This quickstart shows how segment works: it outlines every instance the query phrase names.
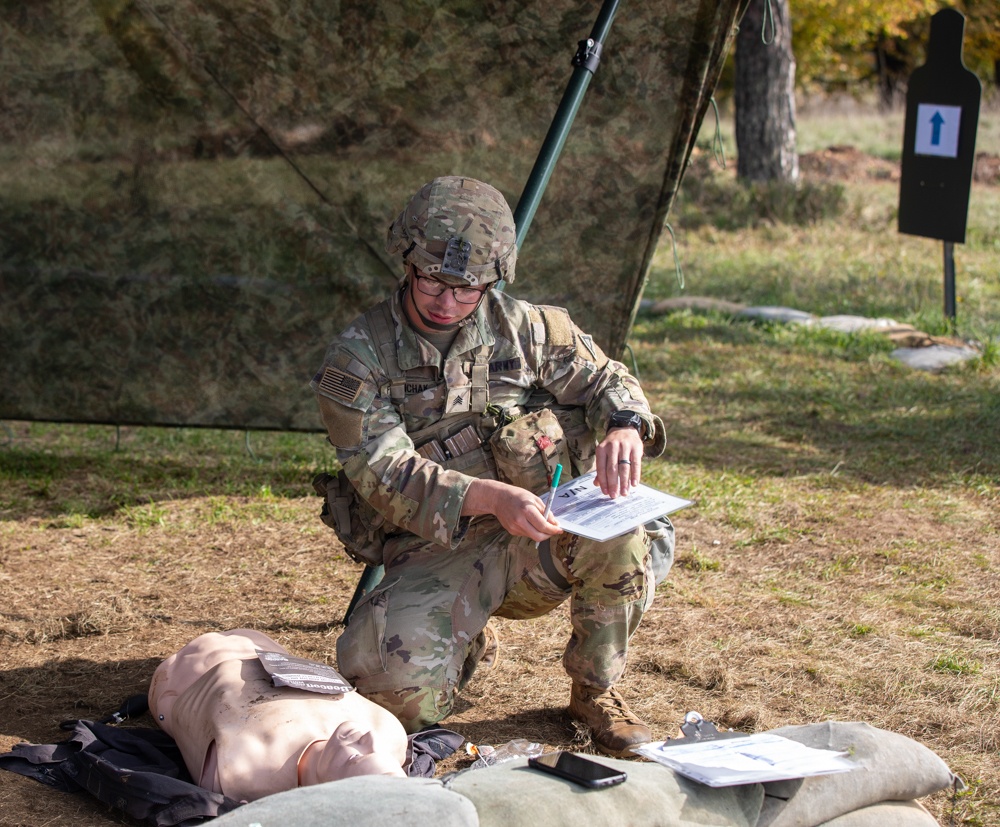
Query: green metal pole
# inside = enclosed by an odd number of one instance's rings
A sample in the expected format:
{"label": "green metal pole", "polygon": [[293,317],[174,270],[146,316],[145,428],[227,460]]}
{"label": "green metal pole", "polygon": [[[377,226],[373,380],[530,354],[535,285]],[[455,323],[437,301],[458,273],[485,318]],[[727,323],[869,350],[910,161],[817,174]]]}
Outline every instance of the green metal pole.
{"label": "green metal pole", "polygon": [[[605,0],[600,11],[589,38],[578,43],[578,50],[573,59],[574,72],[557,110],[514,213],[518,245],[522,244],[567,137],[590,81],[598,66],[603,46],[619,4],[619,0]],[[344,617],[343,624],[348,625],[350,616],[360,599],[378,584],[384,573],[383,566],[366,566]],[[496,289],[504,290],[504,282],[499,282]]]}
{"label": "green metal pole", "polygon": [[[580,41],[572,62],[575,68],[523,190],[514,215],[518,245],[522,245],[562,149],[591,79],[599,64],[604,42],[609,32],[620,0],[605,0],[588,40]],[[497,287],[502,290],[502,283]]]}
{"label": "green metal pole", "polygon": [[347,627],[351,615],[358,602],[372,589],[381,581],[384,573],[384,567],[381,565],[376,566],[366,565],[363,571],[351,600],[343,618],[343,624]]}

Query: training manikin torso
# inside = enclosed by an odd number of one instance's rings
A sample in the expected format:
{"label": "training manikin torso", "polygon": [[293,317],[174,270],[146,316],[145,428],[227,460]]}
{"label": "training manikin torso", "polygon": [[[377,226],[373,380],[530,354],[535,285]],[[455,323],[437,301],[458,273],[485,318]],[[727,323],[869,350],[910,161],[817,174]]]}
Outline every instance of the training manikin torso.
{"label": "training manikin torso", "polygon": [[282,646],[262,633],[246,629],[201,635],[158,666],[149,689],[150,711],[163,730],[177,742],[193,780],[200,786],[239,800],[252,800],[283,790],[359,775],[405,776],[402,766],[406,758],[407,738],[402,725],[388,712],[355,692],[333,695],[275,686],[256,655],[257,649],[288,654]]}

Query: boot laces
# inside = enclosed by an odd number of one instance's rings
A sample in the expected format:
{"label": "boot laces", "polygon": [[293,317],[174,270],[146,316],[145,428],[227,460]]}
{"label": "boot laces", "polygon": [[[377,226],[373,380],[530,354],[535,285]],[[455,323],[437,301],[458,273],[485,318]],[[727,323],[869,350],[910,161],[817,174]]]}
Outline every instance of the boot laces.
{"label": "boot laces", "polygon": [[591,694],[591,702],[608,716],[613,721],[634,724],[642,724],[641,720],[632,712],[618,691],[612,687],[599,694]]}

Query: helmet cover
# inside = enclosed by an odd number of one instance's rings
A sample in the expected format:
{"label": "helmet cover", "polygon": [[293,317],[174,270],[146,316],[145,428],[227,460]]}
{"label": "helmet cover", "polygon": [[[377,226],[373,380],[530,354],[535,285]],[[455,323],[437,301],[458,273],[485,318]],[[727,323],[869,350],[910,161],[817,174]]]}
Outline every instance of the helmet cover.
{"label": "helmet cover", "polygon": [[512,213],[503,195],[492,186],[474,179],[455,176],[438,177],[421,187],[389,228],[386,241],[386,252],[401,255],[423,273],[436,275],[443,281],[459,285],[480,286],[502,279],[513,283],[517,252],[515,227]]}

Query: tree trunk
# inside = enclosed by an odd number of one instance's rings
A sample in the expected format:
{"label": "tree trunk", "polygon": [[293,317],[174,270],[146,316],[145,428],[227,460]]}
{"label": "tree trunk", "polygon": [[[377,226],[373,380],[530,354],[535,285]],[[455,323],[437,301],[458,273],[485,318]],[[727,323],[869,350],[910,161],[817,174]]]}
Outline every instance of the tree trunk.
{"label": "tree trunk", "polygon": [[[795,62],[792,50],[788,0],[752,0],[739,26],[735,54],[735,133],[737,149],[737,177],[747,181],[798,181],[799,171],[796,141],[794,89]],[[764,14],[768,1],[774,16]]]}

